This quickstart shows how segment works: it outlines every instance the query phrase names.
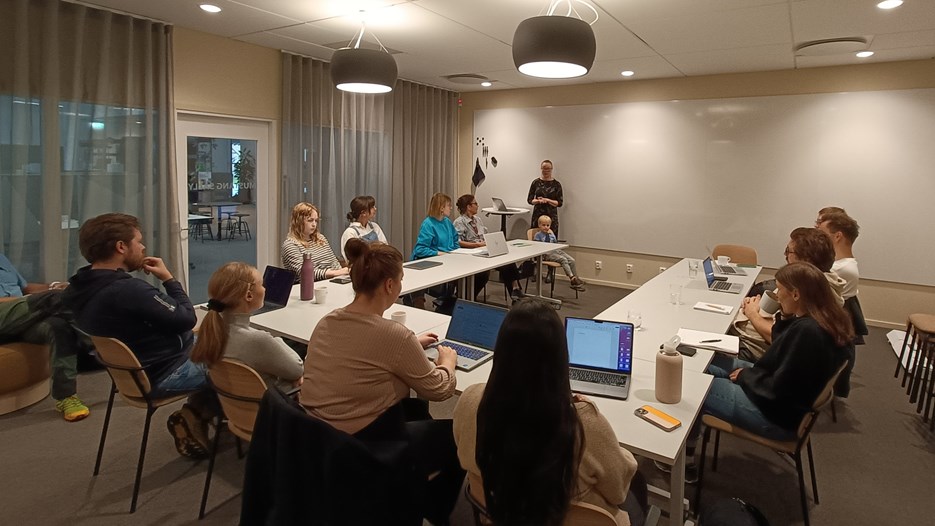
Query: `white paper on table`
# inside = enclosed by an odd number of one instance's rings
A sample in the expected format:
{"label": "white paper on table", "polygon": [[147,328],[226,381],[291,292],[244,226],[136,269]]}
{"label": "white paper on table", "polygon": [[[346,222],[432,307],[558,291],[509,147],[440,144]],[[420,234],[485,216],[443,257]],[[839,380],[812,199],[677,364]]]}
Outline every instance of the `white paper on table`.
{"label": "white paper on table", "polygon": [[724,334],[680,328],[677,335],[681,338],[681,344],[696,348],[705,349],[736,355],[739,351],[739,338],[735,336]]}
{"label": "white paper on table", "polygon": [[727,305],[716,304],[707,302],[699,302],[694,305],[693,309],[704,311],[717,313],[722,314],[731,314],[733,310],[733,306]]}
{"label": "white paper on table", "polygon": [[486,252],[486,247],[480,247],[476,248],[458,248],[450,252],[452,254],[464,254],[473,255],[478,254],[482,252]]}

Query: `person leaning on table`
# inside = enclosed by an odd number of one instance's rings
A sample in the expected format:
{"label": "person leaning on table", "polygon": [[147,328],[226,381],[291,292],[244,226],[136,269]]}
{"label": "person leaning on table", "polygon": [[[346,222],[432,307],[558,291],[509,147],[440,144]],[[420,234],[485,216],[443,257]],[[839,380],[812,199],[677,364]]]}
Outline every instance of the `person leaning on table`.
{"label": "person leaning on table", "polygon": [[[411,254],[411,259],[416,260],[436,256],[442,253],[451,252],[460,247],[458,234],[449,216],[451,212],[452,204],[451,197],[443,193],[435,193],[430,200],[427,215],[421,224],[416,243]],[[428,293],[435,297],[435,311],[449,315],[452,311],[455,301],[456,285],[453,281],[429,288]],[[424,308],[424,290],[410,293],[408,301],[418,308]]]}
{"label": "person leaning on table", "polygon": [[319,232],[320,218],[319,210],[313,205],[305,202],[300,202],[293,207],[289,232],[281,247],[281,258],[283,267],[295,273],[295,283],[299,282],[302,267],[305,255],[309,255],[314,263],[315,281],[322,280],[348,274],[348,269],[340,264],[324,235]]}
{"label": "person leaning on table", "polygon": [[[469,249],[483,247],[487,245],[483,236],[487,233],[487,228],[477,216],[479,206],[474,194],[464,194],[457,200],[456,205],[461,215],[454,222],[454,227],[458,234],[460,247]],[[510,263],[497,268],[505,285],[511,290],[511,297],[515,301],[523,296],[520,280],[520,273],[515,264]],[[485,271],[474,276],[474,299],[489,281],[489,271]]]}
{"label": "person leaning on table", "polygon": [[424,400],[443,401],[455,394],[456,353],[452,348],[438,346],[438,357],[434,365],[425,355],[424,349],[438,340],[434,333],[418,337],[404,325],[383,318],[383,314],[399,298],[403,278],[402,255],[394,247],[378,242],[368,244],[358,239],[350,239],[346,247],[355,298],[348,306],[336,309],[324,317],[315,328],[309,340],[303,383],[299,400],[311,415],[365,442],[396,440],[407,441],[419,460],[420,480],[427,480],[430,474],[441,472],[427,483],[423,513],[433,524],[446,523],[458,497],[464,474],[459,466],[449,420],[432,420],[426,403],[408,397],[411,389]]}

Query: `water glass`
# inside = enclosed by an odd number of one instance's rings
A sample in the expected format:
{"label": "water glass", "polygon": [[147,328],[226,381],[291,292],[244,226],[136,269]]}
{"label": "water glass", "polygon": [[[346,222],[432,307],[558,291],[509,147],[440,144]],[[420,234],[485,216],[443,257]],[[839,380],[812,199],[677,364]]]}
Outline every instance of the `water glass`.
{"label": "water glass", "polygon": [[679,305],[681,302],[682,285],[673,283],[669,285],[669,302],[674,305]]}
{"label": "water glass", "polygon": [[698,260],[689,260],[688,264],[689,266],[689,278],[693,280],[697,279],[699,271],[700,263]]}
{"label": "water glass", "polygon": [[631,310],[628,313],[628,321],[634,326],[635,330],[641,330],[642,320],[641,312],[637,311]]}

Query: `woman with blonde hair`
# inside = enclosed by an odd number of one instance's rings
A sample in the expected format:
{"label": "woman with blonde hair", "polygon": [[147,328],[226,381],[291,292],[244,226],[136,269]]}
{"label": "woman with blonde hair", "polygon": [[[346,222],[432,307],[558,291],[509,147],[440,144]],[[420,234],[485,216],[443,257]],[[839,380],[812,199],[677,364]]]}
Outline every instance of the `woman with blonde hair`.
{"label": "woman with blonde hair", "polygon": [[[430,201],[427,215],[421,224],[417,240],[411,255],[412,260],[422,259],[453,251],[460,247],[459,236],[450,218],[452,207],[452,200],[450,196],[440,192],[434,194]],[[429,288],[427,292],[435,298],[435,311],[449,315],[453,310],[457,291],[455,282],[449,282]],[[424,291],[412,293],[405,302],[420,308],[424,306]]]}
{"label": "woman with blonde hair", "polygon": [[320,223],[320,213],[316,206],[306,202],[300,202],[293,207],[289,234],[283,242],[281,248],[281,258],[283,267],[293,271],[296,276],[295,281],[298,282],[303,262],[306,255],[310,255],[315,267],[315,280],[322,280],[348,274],[348,268],[342,266],[336,257],[328,241],[319,229]]}
{"label": "woman with blonde hair", "polygon": [[211,277],[208,284],[208,311],[201,324],[196,342],[190,356],[192,362],[203,363],[209,367],[224,358],[234,359],[244,363],[258,372],[268,386],[275,385],[285,390],[300,384],[303,373],[303,360],[282,339],[250,327],[250,314],[263,305],[265,294],[262,278],[256,268],[244,262],[230,262],[219,268]]}

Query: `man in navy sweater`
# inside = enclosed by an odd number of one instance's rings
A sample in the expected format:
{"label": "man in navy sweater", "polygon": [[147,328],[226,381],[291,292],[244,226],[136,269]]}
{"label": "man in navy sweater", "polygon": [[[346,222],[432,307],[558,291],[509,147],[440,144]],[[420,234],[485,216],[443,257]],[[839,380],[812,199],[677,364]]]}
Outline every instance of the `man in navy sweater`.
{"label": "man in navy sweater", "polygon": [[[69,281],[63,300],[73,310],[77,327],[92,335],[117,338],[128,346],[143,367],[152,385],[152,394],[157,397],[166,397],[184,393],[192,393],[187,403],[169,417],[168,426],[180,455],[199,458],[207,454],[207,421],[216,402],[207,386],[204,366],[189,361],[189,355],[194,339],[192,330],[196,323],[194,308],[182,286],[171,274],[162,259],[146,255],[138,218],[127,214],[109,213],[85,221],[79,232],[79,246],[82,256],[91,264],[80,269]],[[164,293],[146,281],[132,277],[129,273],[138,270],[153,276],[163,283]]]}

